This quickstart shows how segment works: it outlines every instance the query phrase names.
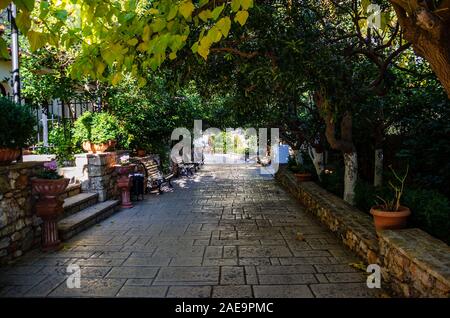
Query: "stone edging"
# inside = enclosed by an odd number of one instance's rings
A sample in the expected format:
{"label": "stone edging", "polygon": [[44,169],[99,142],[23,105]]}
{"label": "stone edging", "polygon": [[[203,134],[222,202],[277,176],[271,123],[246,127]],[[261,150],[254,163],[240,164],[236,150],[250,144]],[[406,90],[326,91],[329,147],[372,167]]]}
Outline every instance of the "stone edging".
{"label": "stone edging", "polygon": [[297,182],[296,177],[285,168],[281,166],[275,178],[280,183],[306,207],[307,211],[313,214],[334,233],[338,236],[347,247],[369,264],[379,264],[382,269],[383,281],[387,282],[394,294],[406,297],[450,297],[450,249],[445,243],[434,238],[419,229],[407,229],[399,231],[385,231],[377,233],[374,228],[372,218],[368,215],[351,206],[338,197],[325,190],[313,182]]}

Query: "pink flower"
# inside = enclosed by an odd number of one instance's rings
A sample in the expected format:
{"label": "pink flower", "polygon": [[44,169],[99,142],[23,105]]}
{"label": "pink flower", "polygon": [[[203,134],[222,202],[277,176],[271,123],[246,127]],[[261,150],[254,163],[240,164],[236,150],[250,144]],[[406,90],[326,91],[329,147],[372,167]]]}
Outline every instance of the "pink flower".
{"label": "pink flower", "polygon": [[52,160],[52,161],[44,163],[44,169],[49,170],[51,170],[56,171],[58,167],[57,166],[57,162],[54,160]]}

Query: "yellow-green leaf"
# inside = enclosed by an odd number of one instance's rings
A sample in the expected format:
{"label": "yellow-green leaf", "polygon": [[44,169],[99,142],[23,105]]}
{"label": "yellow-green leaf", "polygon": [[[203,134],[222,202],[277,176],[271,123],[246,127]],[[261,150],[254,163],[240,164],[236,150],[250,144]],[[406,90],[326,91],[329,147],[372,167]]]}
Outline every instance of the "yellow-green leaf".
{"label": "yellow-green leaf", "polygon": [[242,27],[245,24],[249,15],[248,11],[238,11],[236,15],[234,21],[239,23]]}
{"label": "yellow-green leaf", "polygon": [[224,17],[219,20],[216,25],[222,33],[224,37],[227,37],[230,29],[231,27],[231,21],[229,17]]}
{"label": "yellow-green leaf", "polygon": [[135,46],[138,42],[139,41],[135,38],[133,38],[127,41],[127,43],[131,46]]}
{"label": "yellow-green leaf", "polygon": [[27,34],[27,33],[31,26],[30,12],[26,11],[19,11],[17,14],[16,23],[19,29],[22,33]]}
{"label": "yellow-green leaf", "polygon": [[169,55],[169,59],[172,60],[176,59],[177,56],[175,52],[171,52]]}
{"label": "yellow-green leaf", "polygon": [[204,10],[198,14],[198,17],[205,22],[209,19],[212,18],[212,12],[208,9],[206,10]]}
{"label": "yellow-green leaf", "polygon": [[120,73],[115,73],[111,81],[111,83],[114,87],[115,86],[121,81],[122,77]]}
{"label": "yellow-green leaf", "polygon": [[45,34],[35,31],[29,31],[27,35],[30,45],[31,50],[34,51],[35,51],[42,47],[46,44],[46,39]]}
{"label": "yellow-green leaf", "polygon": [[253,7],[253,0],[241,0],[241,5],[243,10],[248,10],[248,9]]}
{"label": "yellow-green leaf", "polygon": [[185,19],[188,19],[191,15],[195,8],[191,1],[184,1],[179,7],[179,11]]}
{"label": "yellow-green leaf", "polygon": [[224,9],[224,5],[217,7],[212,11],[212,17],[215,21],[219,17],[223,10]]}
{"label": "yellow-green leaf", "polygon": [[241,0],[232,0],[231,7],[231,8],[233,12],[237,12],[239,9],[241,4]]}
{"label": "yellow-green leaf", "polygon": [[174,5],[175,6],[172,6],[168,14],[166,19],[168,20],[166,21],[169,21],[173,19],[177,15],[178,11],[178,6]]}

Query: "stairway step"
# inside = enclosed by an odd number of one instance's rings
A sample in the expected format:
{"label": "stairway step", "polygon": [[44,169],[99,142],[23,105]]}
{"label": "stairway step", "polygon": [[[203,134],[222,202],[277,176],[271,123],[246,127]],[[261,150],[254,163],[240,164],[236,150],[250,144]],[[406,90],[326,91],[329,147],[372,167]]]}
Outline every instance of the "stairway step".
{"label": "stairway step", "polygon": [[63,217],[66,217],[71,215],[96,204],[98,200],[98,194],[96,193],[79,193],[79,194],[69,197],[64,200],[63,208],[64,210]]}
{"label": "stairway step", "polygon": [[71,197],[81,193],[81,184],[79,183],[72,183],[68,185],[68,186],[65,190],[60,196],[59,198],[63,200],[69,197]]}
{"label": "stairway step", "polygon": [[59,235],[62,240],[67,240],[77,234],[89,227],[97,223],[111,215],[119,209],[119,200],[109,200],[104,202],[98,203],[81,211],[70,216],[66,217],[62,219],[58,222],[58,227]]}

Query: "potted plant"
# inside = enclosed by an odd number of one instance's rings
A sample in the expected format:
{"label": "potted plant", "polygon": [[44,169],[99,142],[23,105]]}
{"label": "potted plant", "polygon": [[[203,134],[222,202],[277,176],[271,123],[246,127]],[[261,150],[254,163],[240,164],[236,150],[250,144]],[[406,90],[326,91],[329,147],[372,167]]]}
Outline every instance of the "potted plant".
{"label": "potted plant", "polygon": [[302,182],[311,181],[312,179],[312,175],[309,171],[309,170],[305,165],[301,165],[296,162],[291,156],[288,161],[288,167],[291,172],[295,175],[298,181]]}
{"label": "potted plant", "polygon": [[32,190],[40,196],[36,204],[36,215],[43,219],[42,242],[42,248],[46,251],[54,250],[59,248],[60,242],[58,238],[57,226],[56,223],[59,216],[63,211],[63,202],[59,197],[65,190],[69,183],[70,179],[66,178],[58,174],[56,161],[53,161],[44,163],[43,167],[32,180]]}
{"label": "potted plant", "polygon": [[408,166],[404,176],[400,176],[390,167],[391,170],[395,179],[396,185],[390,180],[389,185],[394,191],[394,197],[390,200],[381,198],[380,196],[377,196],[383,203],[372,207],[370,212],[373,216],[376,230],[395,229],[400,229],[406,227],[407,221],[411,213],[409,208],[401,205],[401,199],[404,192],[404,186],[406,178],[408,174],[409,167]]}
{"label": "potted plant", "polygon": [[35,119],[28,106],[17,104],[4,97],[0,97],[0,165],[8,165],[19,157],[21,148],[27,145],[34,133]]}
{"label": "potted plant", "polygon": [[81,144],[84,151],[91,153],[103,152],[114,149],[117,143],[117,140],[121,134],[121,130],[117,119],[111,114],[104,112],[99,113],[85,112],[82,116],[77,119],[74,125],[73,135],[76,142]]}

